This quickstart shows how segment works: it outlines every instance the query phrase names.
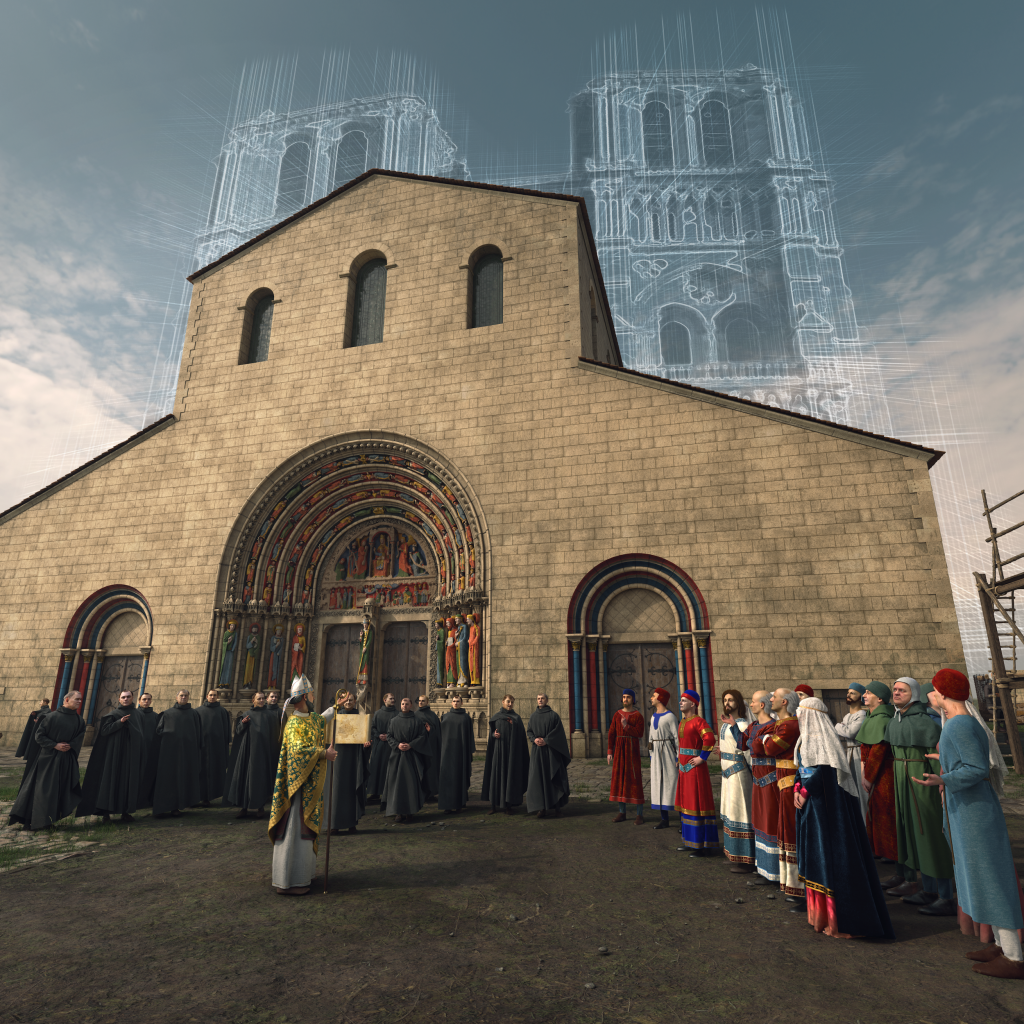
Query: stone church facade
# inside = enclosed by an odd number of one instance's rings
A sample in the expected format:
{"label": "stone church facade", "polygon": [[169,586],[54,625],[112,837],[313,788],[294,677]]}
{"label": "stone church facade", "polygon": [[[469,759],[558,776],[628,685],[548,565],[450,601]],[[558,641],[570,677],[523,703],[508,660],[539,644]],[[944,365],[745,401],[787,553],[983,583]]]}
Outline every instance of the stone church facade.
{"label": "stone church facade", "polygon": [[526,717],[538,692],[547,692],[572,734],[574,756],[599,756],[622,688],[692,687],[713,710],[719,692],[808,683],[838,694],[849,683],[964,666],[928,473],[939,452],[623,368],[584,203],[573,197],[372,170],[196,273],[174,413],[0,516],[0,559],[6,578],[0,711],[2,743],[16,742],[25,716],[38,700],[80,688],[91,725],[124,685],[153,692],[158,710],[184,685],[194,696],[217,686],[229,707],[244,707],[254,688],[282,687],[299,668],[312,679],[323,707],[338,689],[364,685],[372,708],[386,691],[442,702],[460,688],[484,744],[487,717],[510,692]]}

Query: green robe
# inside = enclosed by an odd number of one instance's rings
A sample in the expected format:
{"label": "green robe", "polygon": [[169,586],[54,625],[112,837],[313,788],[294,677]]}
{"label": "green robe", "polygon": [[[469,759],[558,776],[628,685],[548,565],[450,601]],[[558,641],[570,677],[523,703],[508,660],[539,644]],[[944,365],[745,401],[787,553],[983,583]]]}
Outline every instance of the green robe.
{"label": "green robe", "polygon": [[920,702],[913,702],[895,715],[886,730],[885,739],[892,747],[896,801],[898,862],[937,879],[948,879],[954,876],[952,857],[943,832],[943,812],[939,789],[935,787],[926,787],[910,780],[938,772],[938,762],[926,760],[925,754],[935,753],[942,729]]}

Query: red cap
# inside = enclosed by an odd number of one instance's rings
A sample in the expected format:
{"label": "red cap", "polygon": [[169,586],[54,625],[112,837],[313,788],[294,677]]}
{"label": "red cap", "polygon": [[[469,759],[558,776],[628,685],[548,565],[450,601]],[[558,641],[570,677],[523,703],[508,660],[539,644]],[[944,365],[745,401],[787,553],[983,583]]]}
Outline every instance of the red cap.
{"label": "red cap", "polygon": [[806,684],[801,684],[793,688],[794,692],[801,693],[808,697],[814,697],[815,695],[814,690]]}
{"label": "red cap", "polygon": [[964,701],[970,698],[970,688],[968,679],[964,674],[956,670],[948,669],[942,669],[932,678],[932,686],[943,696],[953,700]]}
{"label": "red cap", "polygon": [[670,701],[670,693],[666,690],[662,688],[656,688],[653,693],[657,700],[663,705],[667,707]]}

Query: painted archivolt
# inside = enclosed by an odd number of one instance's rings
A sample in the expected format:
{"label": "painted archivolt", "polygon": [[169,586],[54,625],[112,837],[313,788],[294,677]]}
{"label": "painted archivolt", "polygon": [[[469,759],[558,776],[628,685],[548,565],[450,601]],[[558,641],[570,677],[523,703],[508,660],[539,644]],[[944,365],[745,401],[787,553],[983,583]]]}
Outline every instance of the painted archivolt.
{"label": "painted archivolt", "polygon": [[[282,686],[282,676],[305,667],[312,617],[324,611],[360,610],[367,605],[447,608],[484,600],[484,557],[481,521],[464,487],[442,460],[407,442],[376,439],[352,439],[328,446],[266,483],[263,496],[235,533],[227,556],[227,573],[221,584],[223,596],[211,627],[211,656],[207,672],[210,682],[230,691],[264,685]],[[274,641],[287,640],[286,671],[274,673]],[[251,658],[237,648],[236,636],[247,637]],[[256,671],[243,674],[242,662],[257,661]]]}

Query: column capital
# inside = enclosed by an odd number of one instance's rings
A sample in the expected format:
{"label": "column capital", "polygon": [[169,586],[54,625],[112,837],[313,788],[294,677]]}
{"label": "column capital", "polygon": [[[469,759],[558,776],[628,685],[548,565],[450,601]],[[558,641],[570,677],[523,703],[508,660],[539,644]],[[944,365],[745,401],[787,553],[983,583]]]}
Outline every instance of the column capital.
{"label": "column capital", "polygon": [[600,638],[596,636],[587,637],[586,641],[587,647],[589,651],[596,651]]}
{"label": "column capital", "polygon": [[81,653],[85,662],[90,663],[95,652],[94,649],[81,649]]}
{"label": "column capital", "polygon": [[77,651],[77,648],[62,648],[61,652],[64,662],[67,663],[73,659]]}
{"label": "column capital", "polygon": [[145,660],[148,660],[152,651],[152,646],[145,646],[139,648],[140,652],[143,656]]}

